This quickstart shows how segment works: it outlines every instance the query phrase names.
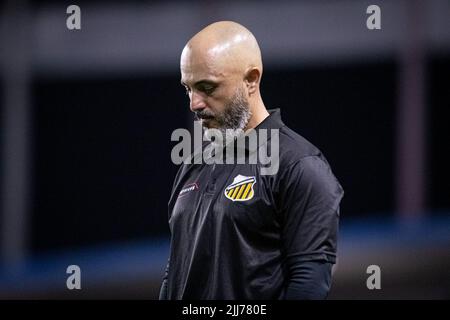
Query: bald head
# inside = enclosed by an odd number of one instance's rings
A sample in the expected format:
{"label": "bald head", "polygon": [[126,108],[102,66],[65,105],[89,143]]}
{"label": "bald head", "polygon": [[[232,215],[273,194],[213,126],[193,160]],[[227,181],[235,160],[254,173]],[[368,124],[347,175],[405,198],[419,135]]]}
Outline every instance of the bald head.
{"label": "bald head", "polygon": [[203,64],[214,69],[215,72],[238,73],[243,74],[250,68],[258,68],[262,74],[262,62],[260,49],[256,40],[252,33],[243,26],[235,22],[229,21],[221,21],[209,25],[203,29],[191,38],[184,48],[181,57],[181,68],[188,67],[189,64]]}

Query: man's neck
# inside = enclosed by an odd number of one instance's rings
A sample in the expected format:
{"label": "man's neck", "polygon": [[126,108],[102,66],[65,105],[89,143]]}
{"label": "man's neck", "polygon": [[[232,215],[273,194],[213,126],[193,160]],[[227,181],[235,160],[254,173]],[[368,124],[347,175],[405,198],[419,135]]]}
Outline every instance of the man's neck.
{"label": "man's neck", "polygon": [[252,109],[252,115],[244,131],[255,128],[256,127],[265,119],[269,116],[269,112],[266,109],[262,100],[260,98],[258,102]]}

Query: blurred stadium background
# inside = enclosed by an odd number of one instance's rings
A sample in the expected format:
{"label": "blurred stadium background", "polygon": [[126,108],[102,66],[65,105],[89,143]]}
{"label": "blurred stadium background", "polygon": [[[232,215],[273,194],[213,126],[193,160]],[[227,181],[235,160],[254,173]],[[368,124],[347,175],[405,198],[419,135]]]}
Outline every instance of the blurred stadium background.
{"label": "blurred stadium background", "polygon": [[[184,90],[179,83],[179,56],[186,41],[204,26],[217,20],[234,20],[248,27],[259,41],[265,65],[261,94],[268,108],[279,107],[287,124],[322,149],[346,192],[342,205],[339,252],[330,299],[450,299],[450,154],[449,150],[450,66],[450,2],[446,0],[408,1],[307,0],[303,1],[74,1],[4,1],[0,14],[0,205],[0,299],[156,299],[169,250],[169,237],[166,207],[176,168],[170,160],[171,132],[177,128],[190,126],[192,120]],[[81,7],[81,31],[66,29],[66,9],[72,3]],[[366,29],[367,7],[375,3],[381,7],[381,30]],[[81,290],[68,290],[66,268],[73,263],[81,268]],[[368,265],[378,265],[381,269],[381,290],[367,290]]]}

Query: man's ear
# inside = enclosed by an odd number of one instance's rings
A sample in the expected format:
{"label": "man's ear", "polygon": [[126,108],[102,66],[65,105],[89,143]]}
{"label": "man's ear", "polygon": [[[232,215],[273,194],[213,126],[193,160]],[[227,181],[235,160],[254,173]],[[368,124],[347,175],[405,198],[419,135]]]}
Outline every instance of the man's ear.
{"label": "man's ear", "polygon": [[259,84],[261,76],[261,73],[259,69],[255,67],[250,67],[247,71],[244,78],[246,85],[247,86],[249,95],[253,94],[257,91]]}

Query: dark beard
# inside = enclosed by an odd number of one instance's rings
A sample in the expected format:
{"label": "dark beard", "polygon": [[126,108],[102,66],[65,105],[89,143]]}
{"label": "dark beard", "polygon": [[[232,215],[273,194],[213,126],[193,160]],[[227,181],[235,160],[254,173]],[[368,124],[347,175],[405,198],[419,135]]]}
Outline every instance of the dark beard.
{"label": "dark beard", "polygon": [[[232,98],[230,102],[226,105],[222,114],[215,115],[208,112],[202,111],[196,112],[197,118],[208,120],[213,118],[218,124],[217,130],[218,129],[224,133],[226,129],[238,130],[239,129],[244,130],[245,126],[246,127],[251,116],[251,113],[249,107],[248,102],[245,98],[243,89],[239,88],[236,93]],[[204,124],[205,129],[209,129]]]}

